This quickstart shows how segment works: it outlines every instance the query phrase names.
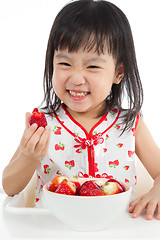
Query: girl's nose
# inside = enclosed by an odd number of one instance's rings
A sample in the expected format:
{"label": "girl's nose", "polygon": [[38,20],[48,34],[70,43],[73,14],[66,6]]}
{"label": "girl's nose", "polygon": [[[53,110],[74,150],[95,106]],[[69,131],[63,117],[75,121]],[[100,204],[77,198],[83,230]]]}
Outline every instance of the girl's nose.
{"label": "girl's nose", "polygon": [[81,85],[85,83],[85,78],[81,72],[73,72],[71,76],[70,77],[70,82],[75,85]]}

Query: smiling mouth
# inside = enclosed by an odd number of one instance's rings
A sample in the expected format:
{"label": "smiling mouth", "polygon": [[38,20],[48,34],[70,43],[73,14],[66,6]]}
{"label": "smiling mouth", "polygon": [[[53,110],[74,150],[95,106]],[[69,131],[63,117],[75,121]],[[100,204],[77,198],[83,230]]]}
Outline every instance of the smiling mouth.
{"label": "smiling mouth", "polygon": [[76,91],[68,90],[69,94],[74,97],[84,97],[90,93],[88,92],[80,92]]}

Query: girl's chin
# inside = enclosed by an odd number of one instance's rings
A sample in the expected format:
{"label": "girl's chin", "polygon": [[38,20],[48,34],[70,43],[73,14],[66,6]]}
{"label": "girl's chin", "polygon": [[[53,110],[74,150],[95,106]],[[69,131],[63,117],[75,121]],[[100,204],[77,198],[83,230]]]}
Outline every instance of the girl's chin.
{"label": "girl's chin", "polygon": [[86,108],[83,103],[83,105],[77,104],[66,104],[67,108],[67,109],[70,113],[74,113],[72,112],[77,113],[85,113],[89,111],[89,109],[86,105]]}
{"label": "girl's chin", "polygon": [[97,115],[97,111],[89,106],[84,104],[80,106],[81,105],[77,106],[75,105],[77,104],[69,104],[68,106],[67,104],[67,109],[70,114],[71,114],[74,118],[75,114],[80,114],[87,117],[88,116],[94,116],[96,119]]}
{"label": "girl's chin", "polygon": [[67,108],[69,112],[82,113],[86,113],[87,111],[87,109],[83,108],[83,109],[80,107],[71,106],[67,107]]}
{"label": "girl's chin", "polygon": [[80,113],[85,115],[86,116],[91,116],[93,118],[98,118],[96,117],[100,115],[105,111],[106,105],[106,103],[105,102],[98,105],[99,106],[94,106],[90,104],[88,104],[84,102],[80,104],[81,103],[73,103],[69,102],[71,103],[66,103],[67,108],[68,112],[72,115],[74,115],[74,113]]}

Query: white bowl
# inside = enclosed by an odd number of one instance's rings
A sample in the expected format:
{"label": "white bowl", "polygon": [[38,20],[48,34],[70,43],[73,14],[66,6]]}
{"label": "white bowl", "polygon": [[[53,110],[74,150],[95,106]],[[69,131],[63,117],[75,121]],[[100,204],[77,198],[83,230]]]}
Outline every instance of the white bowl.
{"label": "white bowl", "polygon": [[[44,197],[46,203],[55,217],[64,224],[73,230],[78,231],[96,231],[103,230],[111,224],[122,214],[127,211],[129,204],[131,196],[131,188],[129,184],[124,183],[120,182],[125,188],[125,192],[113,195],[101,196],[77,196],[65,195],[52,192],[48,190],[49,184],[45,184],[43,189]],[[82,178],[78,180],[82,183],[86,181],[91,180],[90,178]],[[103,183],[107,181],[107,179],[103,178],[94,179],[100,181]]]}

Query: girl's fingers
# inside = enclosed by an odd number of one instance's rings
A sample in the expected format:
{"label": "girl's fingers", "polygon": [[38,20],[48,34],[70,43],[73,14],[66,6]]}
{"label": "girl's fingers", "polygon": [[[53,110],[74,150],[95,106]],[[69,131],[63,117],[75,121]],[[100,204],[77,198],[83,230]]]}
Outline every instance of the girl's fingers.
{"label": "girl's fingers", "polygon": [[139,216],[143,209],[145,209],[148,203],[148,200],[144,198],[142,198],[137,204],[134,208],[133,212],[132,213],[132,217],[135,218]]}
{"label": "girl's fingers", "polygon": [[134,209],[137,204],[141,199],[141,197],[140,197],[136,199],[129,204],[129,211],[131,214],[134,210]]}
{"label": "girl's fingers", "polygon": [[33,124],[28,128],[25,129],[23,136],[21,140],[20,145],[22,149],[26,148],[27,145],[29,141],[33,135],[36,131],[38,127],[38,125],[34,123],[35,124]]}
{"label": "girl's fingers", "polygon": [[33,153],[35,149],[36,146],[40,140],[41,137],[44,131],[44,128],[43,127],[39,127],[32,136],[28,142],[26,147],[27,151]]}
{"label": "girl's fingers", "polygon": [[26,116],[25,121],[25,125],[26,129],[28,129],[30,125],[31,113],[27,112],[26,111],[26,115],[25,118]]}
{"label": "girl's fingers", "polygon": [[157,205],[157,219],[160,220],[160,200]]}
{"label": "girl's fingers", "polygon": [[155,213],[157,219],[160,220],[160,202],[157,197],[152,198],[147,195],[149,194],[145,194],[144,196],[138,198],[130,203],[129,208],[129,212],[132,213],[132,217],[135,218],[139,216],[143,209],[147,208],[146,215],[146,219],[148,220],[152,220]]}
{"label": "girl's fingers", "polygon": [[51,130],[52,129],[48,126],[47,125],[38,143],[36,147],[36,151],[41,151],[41,152],[45,151],[46,148],[48,148],[50,136]]}
{"label": "girl's fingers", "polygon": [[148,220],[152,220],[153,216],[157,206],[157,201],[150,201],[148,204],[147,208],[146,219]]}
{"label": "girl's fingers", "polygon": [[40,127],[36,124],[35,123],[30,126],[31,113],[27,112],[26,111],[25,120],[25,128],[24,133],[21,140],[20,144],[20,148],[25,154],[35,156],[40,156],[42,157],[47,151],[49,144],[50,135],[51,129],[49,126],[46,126],[46,128]]}

